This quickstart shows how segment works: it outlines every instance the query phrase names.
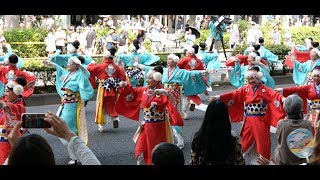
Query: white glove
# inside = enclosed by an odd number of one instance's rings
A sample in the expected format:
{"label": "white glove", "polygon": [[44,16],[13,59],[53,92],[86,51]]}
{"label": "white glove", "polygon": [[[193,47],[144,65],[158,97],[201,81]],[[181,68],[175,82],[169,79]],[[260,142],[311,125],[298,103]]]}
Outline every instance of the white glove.
{"label": "white glove", "polygon": [[8,106],[6,104],[4,101],[0,100],[0,109],[2,109]]}
{"label": "white glove", "polygon": [[275,88],[275,91],[280,92],[284,91],[283,90],[283,88]]}
{"label": "white glove", "polygon": [[155,89],[153,93],[156,95],[168,95],[168,91],[164,89]]}
{"label": "white glove", "polygon": [[123,87],[127,86],[127,82],[123,81],[122,80],[119,84],[119,87]]}
{"label": "white glove", "polygon": [[53,63],[52,62],[47,60],[44,60],[41,62],[45,65],[49,66],[53,66]]}
{"label": "white glove", "polygon": [[138,62],[134,62],[133,65],[134,67],[135,65],[135,67],[139,65],[139,63]]}

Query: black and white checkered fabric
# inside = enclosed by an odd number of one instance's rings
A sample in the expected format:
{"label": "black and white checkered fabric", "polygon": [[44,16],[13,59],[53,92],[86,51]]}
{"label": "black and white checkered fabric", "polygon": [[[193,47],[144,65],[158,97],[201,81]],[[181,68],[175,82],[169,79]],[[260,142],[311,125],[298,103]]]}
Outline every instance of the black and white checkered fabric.
{"label": "black and white checkered fabric", "polygon": [[112,86],[116,92],[118,92],[119,86],[119,82],[120,84],[121,80],[117,78],[110,78],[106,79],[102,84],[102,87],[106,89],[107,91],[111,91],[110,90]]}
{"label": "black and white checkered fabric", "polygon": [[132,67],[134,68],[126,69],[126,73],[128,77],[134,77],[135,79],[139,79],[144,78],[144,76],[143,72],[140,68],[136,67]]}

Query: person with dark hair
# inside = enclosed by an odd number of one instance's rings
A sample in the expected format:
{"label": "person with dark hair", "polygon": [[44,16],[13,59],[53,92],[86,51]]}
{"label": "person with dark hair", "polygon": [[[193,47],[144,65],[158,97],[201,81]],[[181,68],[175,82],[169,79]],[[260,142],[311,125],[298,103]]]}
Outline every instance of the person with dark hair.
{"label": "person with dark hair", "polygon": [[104,62],[100,64],[93,63],[89,64],[87,68],[91,75],[91,77],[97,78],[99,80],[98,91],[96,100],[97,104],[95,116],[95,121],[97,125],[98,123],[99,128],[99,132],[105,132],[106,128],[105,126],[107,121],[104,119],[112,119],[113,124],[113,128],[118,128],[119,124],[119,117],[115,107],[119,95],[121,91],[119,87],[119,83],[126,80],[126,76],[124,70],[118,66],[114,62],[114,57],[117,50],[115,46],[111,46],[104,56]]}
{"label": "person with dark hair", "polygon": [[279,120],[284,118],[285,113],[283,109],[282,103],[285,98],[280,94],[274,90],[268,87],[261,82],[263,75],[257,68],[252,68],[247,71],[245,78],[248,80],[248,84],[241,87],[235,91],[220,95],[212,96],[209,100],[219,100],[227,105],[231,122],[239,122],[244,121],[240,135],[241,137],[241,142],[242,150],[246,156],[252,158],[251,164],[256,164],[256,158],[260,155],[270,160],[271,151],[270,126],[276,127]]}
{"label": "person with dark hair", "polygon": [[0,66],[0,81],[2,84],[2,91],[0,87],[0,96],[3,96],[5,86],[8,82],[13,81],[17,78],[15,77],[22,77],[27,81],[27,85],[24,86],[24,91],[22,96],[25,98],[29,97],[33,94],[34,90],[34,86],[35,84],[36,78],[33,73],[25,71],[20,70],[17,66],[22,60],[15,54],[11,54],[8,58],[5,58],[4,62],[9,66]]}
{"label": "person with dark hair", "polygon": [[154,70],[161,73],[162,74],[163,74],[163,70],[164,71],[162,66],[160,65],[158,65],[154,67],[153,70]]}
{"label": "person with dark hair", "polygon": [[[85,114],[85,102],[90,100],[94,95],[94,90],[88,78],[90,76],[90,72],[85,68],[81,64],[80,60],[76,56],[71,56],[68,61],[67,69],[63,68],[57,64],[50,61],[43,61],[44,64],[56,68],[56,79],[55,83],[57,92],[61,98],[61,105],[59,108],[57,113],[59,117],[66,121],[69,128],[77,135],[79,135],[88,145],[88,137],[86,121]],[[62,143],[66,144],[65,141],[62,140]],[[70,163],[74,163],[74,161],[70,161]]]}
{"label": "person with dark hair", "polygon": [[184,165],[185,161],[183,152],[177,145],[170,143],[166,142],[162,142],[155,146],[153,150],[152,151],[152,161],[153,165]]}
{"label": "person with dark hair", "polygon": [[218,101],[212,101],[208,106],[203,120],[199,130],[195,134],[192,141],[191,148],[191,165],[244,165],[245,163],[242,153],[241,146],[239,142],[239,138],[231,130],[231,125],[229,117],[228,107],[222,102]]}
{"label": "person with dark hair", "polygon": [[46,140],[41,136],[37,134],[29,134],[31,135],[22,136],[14,145],[11,150],[10,157],[9,155],[8,165],[55,165],[55,159],[54,154],[50,146]]}
{"label": "person with dark hair", "polygon": [[287,97],[288,96],[297,93],[302,99],[304,103],[303,106],[303,111],[306,116],[308,114],[309,119],[312,123],[313,129],[314,127],[313,134],[314,134],[319,125],[318,122],[320,118],[319,113],[320,108],[318,104],[319,104],[320,100],[319,96],[320,92],[319,86],[320,84],[320,66],[316,66],[311,73],[313,81],[306,85],[298,86],[283,88],[276,88],[275,90],[279,91],[277,92],[282,92],[283,96]]}
{"label": "person with dark hair", "polygon": [[10,153],[11,147],[10,143],[8,141],[8,136],[11,130],[15,124],[19,121],[21,121],[21,114],[26,112],[26,109],[22,95],[24,91],[22,84],[22,78],[16,78],[16,80],[15,81],[11,81],[6,84],[4,96],[4,100],[0,100],[0,114],[2,114],[0,117],[0,164],[3,164]]}
{"label": "person with dark hair", "polygon": [[260,46],[258,50],[260,54],[261,57],[269,63],[278,63],[280,62],[277,55],[276,55],[269,50],[264,47],[264,38],[262,37],[260,37],[258,41],[259,43],[258,45]]}
{"label": "person with dark hair", "polygon": [[238,88],[240,88],[247,84],[246,74],[249,68],[255,66],[259,67],[259,71],[262,73],[261,82],[262,82],[267,86],[273,88],[275,87],[275,83],[274,79],[270,76],[270,71],[268,67],[262,63],[261,62],[261,58],[258,51],[254,51],[254,52],[249,53],[247,60],[248,60],[248,65],[241,65],[240,63],[240,59],[235,56],[233,60],[231,60],[235,62],[235,66],[230,76],[230,83],[234,86]]}
{"label": "person with dark hair", "polygon": [[136,145],[135,152],[135,156],[137,160],[138,165],[144,164],[151,165],[152,163],[152,151],[154,147],[158,144],[162,142],[166,142],[173,143],[173,139],[171,127],[170,125],[174,125],[183,126],[183,121],[177,109],[173,104],[170,98],[167,90],[163,89],[161,83],[162,77],[161,73],[151,70],[147,74],[147,86],[133,88],[128,82],[124,81],[119,84],[123,89],[123,90],[120,96],[127,98],[118,98],[121,100],[122,108],[127,107],[126,103],[127,104],[134,104],[135,107],[128,108],[125,112],[132,115],[133,120],[139,120],[139,109],[143,109],[143,120],[140,125],[133,138]]}
{"label": "person with dark hair", "polygon": [[[4,164],[5,165],[55,165],[55,159],[54,154],[50,146],[46,140],[42,136],[35,134],[26,135],[27,130],[25,127],[22,133],[20,133],[20,130],[22,123],[18,122],[13,128],[8,137],[9,142],[13,146],[9,156]],[[50,124],[52,128],[44,129],[46,132],[55,136],[63,139],[68,142],[68,153],[72,159],[78,159],[82,165],[102,165],[92,151],[88,148],[83,140],[79,137],[74,134],[67,126],[66,122],[53,113],[49,112],[46,115],[44,120]]]}
{"label": "person with dark hair", "polygon": [[148,66],[160,60],[160,57],[152,54],[142,49],[141,48],[138,40],[136,39],[135,39],[129,48],[131,52],[130,54],[126,54],[121,52],[119,54],[118,53],[116,58],[120,60],[125,66],[125,71],[127,76],[129,77],[131,85],[135,87],[136,86],[138,85],[140,79],[144,78],[144,75],[141,69],[140,67],[139,69],[139,64],[142,65],[148,65]]}
{"label": "person with dark hair", "polygon": [[[23,65],[24,63],[22,58],[17,56],[16,54],[13,53],[10,43],[9,45],[5,40],[3,43],[2,41],[3,47],[4,45],[7,49],[7,53],[5,55],[1,56],[0,57],[0,62],[4,63],[5,64],[9,64],[9,58],[10,56],[14,56],[14,59],[17,57],[18,57],[18,61],[19,62],[15,63],[17,68],[20,69]],[[10,61],[13,63],[16,61],[14,60],[14,61]]]}

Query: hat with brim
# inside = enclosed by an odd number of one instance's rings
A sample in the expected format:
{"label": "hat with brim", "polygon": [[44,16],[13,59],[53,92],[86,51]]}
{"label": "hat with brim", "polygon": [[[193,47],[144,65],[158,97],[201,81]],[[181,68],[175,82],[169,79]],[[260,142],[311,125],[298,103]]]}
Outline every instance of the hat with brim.
{"label": "hat with brim", "polygon": [[115,26],[111,26],[110,29],[112,29],[116,30],[116,27]]}

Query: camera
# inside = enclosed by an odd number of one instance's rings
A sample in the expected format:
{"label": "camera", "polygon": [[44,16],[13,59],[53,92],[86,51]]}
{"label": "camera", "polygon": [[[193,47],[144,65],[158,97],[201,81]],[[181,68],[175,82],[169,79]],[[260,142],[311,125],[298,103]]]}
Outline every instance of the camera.
{"label": "camera", "polygon": [[225,18],[224,21],[225,24],[229,25],[233,23],[233,20],[229,18]]}
{"label": "camera", "polygon": [[49,128],[52,126],[48,122],[44,120],[46,114],[44,113],[24,113],[21,115],[22,121],[22,127],[25,128]]}

